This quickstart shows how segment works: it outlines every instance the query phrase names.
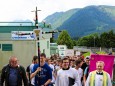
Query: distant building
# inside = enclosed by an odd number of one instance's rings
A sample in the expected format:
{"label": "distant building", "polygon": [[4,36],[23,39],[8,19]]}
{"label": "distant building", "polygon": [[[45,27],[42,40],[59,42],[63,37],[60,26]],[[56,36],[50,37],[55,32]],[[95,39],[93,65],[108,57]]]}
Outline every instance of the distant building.
{"label": "distant building", "polygon": [[32,59],[33,56],[38,54],[38,46],[40,46],[40,52],[42,53],[46,53],[46,56],[49,57],[50,57],[50,38],[52,37],[52,33],[44,33],[52,30],[51,28],[43,27],[43,25],[41,24],[42,27],[39,27],[39,29],[42,29],[42,32],[41,32],[39,37],[35,37],[35,39],[33,33],[34,33],[34,29],[37,29],[32,22],[0,22],[0,71],[3,66],[3,65],[7,64],[10,56],[12,55],[16,55],[18,58],[20,63],[25,67],[31,63]]}
{"label": "distant building", "polygon": [[54,54],[59,53],[58,44],[56,43],[50,43],[50,55]]}

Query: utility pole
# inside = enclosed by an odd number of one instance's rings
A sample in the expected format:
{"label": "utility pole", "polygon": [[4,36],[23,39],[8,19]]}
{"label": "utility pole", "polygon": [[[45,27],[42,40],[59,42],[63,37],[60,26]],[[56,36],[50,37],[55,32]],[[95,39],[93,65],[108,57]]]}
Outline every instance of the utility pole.
{"label": "utility pole", "polygon": [[94,48],[95,46],[95,35],[94,37]]}

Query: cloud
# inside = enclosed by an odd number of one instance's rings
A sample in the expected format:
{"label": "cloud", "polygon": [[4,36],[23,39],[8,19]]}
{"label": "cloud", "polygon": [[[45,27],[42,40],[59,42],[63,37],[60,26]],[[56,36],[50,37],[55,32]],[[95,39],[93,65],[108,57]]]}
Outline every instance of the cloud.
{"label": "cloud", "polygon": [[17,19],[21,20],[20,19],[24,20],[28,19],[33,20],[35,17],[35,13],[30,11],[35,10],[36,6],[37,6],[39,10],[42,10],[38,12],[39,21],[43,20],[46,16],[50,15],[55,12],[66,11],[70,9],[77,8],[82,8],[89,5],[110,5],[115,6],[115,1],[113,0],[0,0],[1,4],[0,2],[0,21],[12,21],[16,19]]}

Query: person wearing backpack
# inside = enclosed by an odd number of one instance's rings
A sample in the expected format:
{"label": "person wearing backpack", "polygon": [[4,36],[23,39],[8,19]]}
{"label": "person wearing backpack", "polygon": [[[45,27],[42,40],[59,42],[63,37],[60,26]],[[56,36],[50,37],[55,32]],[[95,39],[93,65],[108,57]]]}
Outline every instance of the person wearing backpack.
{"label": "person wearing backpack", "polygon": [[[24,86],[28,86],[26,74],[24,67],[18,64],[18,60],[16,56],[11,56],[9,60],[9,64],[8,64],[2,68],[1,76],[0,80],[1,79],[0,85],[3,86],[22,86],[23,84],[24,82]],[[22,82],[23,80],[23,83]]]}
{"label": "person wearing backpack", "polygon": [[35,82],[35,78],[34,76],[31,80],[30,77],[30,76],[32,72],[34,65],[38,63],[38,56],[34,55],[36,56],[33,56],[32,63],[33,64],[29,64],[31,65],[27,66],[26,70],[26,74],[28,81],[28,85],[30,86],[34,86]]}

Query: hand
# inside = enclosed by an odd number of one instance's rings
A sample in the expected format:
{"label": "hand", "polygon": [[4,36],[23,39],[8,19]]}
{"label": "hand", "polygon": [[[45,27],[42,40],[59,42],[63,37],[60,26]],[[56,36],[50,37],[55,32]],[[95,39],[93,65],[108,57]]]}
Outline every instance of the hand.
{"label": "hand", "polygon": [[43,68],[39,67],[37,68],[37,72],[41,71],[41,69]]}
{"label": "hand", "polygon": [[47,86],[45,85],[40,85],[43,86]]}

